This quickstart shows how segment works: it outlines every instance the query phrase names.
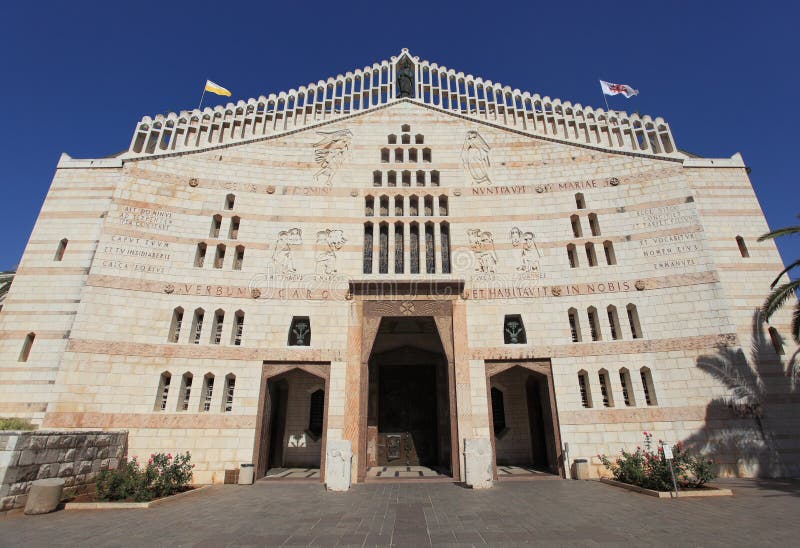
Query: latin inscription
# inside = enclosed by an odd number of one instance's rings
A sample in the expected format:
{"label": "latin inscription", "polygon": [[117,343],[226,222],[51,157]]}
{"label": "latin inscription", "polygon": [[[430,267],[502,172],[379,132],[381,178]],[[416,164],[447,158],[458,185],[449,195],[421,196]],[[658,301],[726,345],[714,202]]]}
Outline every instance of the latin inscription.
{"label": "latin inscription", "polygon": [[619,178],[606,178],[604,179],[595,179],[557,183],[551,183],[533,186],[527,185],[494,186],[476,187],[471,188],[473,196],[506,195],[518,195],[534,193],[544,193],[562,191],[570,191],[594,189],[619,185]]}
{"label": "latin inscription", "polygon": [[172,212],[156,209],[142,208],[131,206],[125,206],[119,214],[118,220],[121,225],[152,230],[169,231],[172,225],[173,220],[173,216]]}

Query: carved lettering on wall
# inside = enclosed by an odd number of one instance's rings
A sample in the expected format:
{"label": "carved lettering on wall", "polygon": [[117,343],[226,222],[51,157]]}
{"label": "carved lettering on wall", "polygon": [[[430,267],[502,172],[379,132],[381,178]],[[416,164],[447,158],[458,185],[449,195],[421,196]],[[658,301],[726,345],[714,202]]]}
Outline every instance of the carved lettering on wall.
{"label": "carved lettering on wall", "polygon": [[170,263],[172,254],[169,242],[153,239],[111,234],[109,241],[99,248],[100,258],[100,265],[104,268],[120,271],[129,271],[161,274],[165,272]]}
{"label": "carved lettering on wall", "polygon": [[[540,185],[534,187],[536,193],[545,193],[559,191],[569,191],[588,190],[612,186],[618,186],[621,182],[619,178],[615,177],[608,177],[610,178],[573,181],[558,183],[551,183]],[[524,187],[528,193],[530,187]],[[508,194],[513,192],[504,192]]]}
{"label": "carved lettering on wall", "polygon": [[169,231],[173,223],[172,212],[158,209],[142,208],[131,206],[124,206],[117,217],[119,224],[126,226],[131,226],[150,230]]}
{"label": "carved lettering on wall", "polygon": [[353,135],[351,131],[347,129],[343,129],[329,132],[318,131],[317,134],[323,137],[314,145],[314,158],[320,169],[314,175],[315,182],[322,182],[327,186],[331,186],[332,182],[332,178],[343,162],[350,147],[351,140]]}
{"label": "carved lettering on wall", "polygon": [[469,130],[466,135],[462,148],[461,160],[465,169],[471,178],[474,185],[492,185],[489,172],[490,168],[489,146],[477,130]]}
{"label": "carved lettering on wall", "polygon": [[636,217],[634,221],[633,230],[651,230],[680,225],[699,225],[699,221],[694,211],[693,206],[682,204],[643,209],[635,212]]}
{"label": "carved lettering on wall", "polygon": [[317,245],[315,275],[318,279],[332,279],[337,272],[336,263],[337,258],[336,253],[343,246],[346,241],[342,230],[336,229],[335,230],[327,229],[326,230],[317,232]]}

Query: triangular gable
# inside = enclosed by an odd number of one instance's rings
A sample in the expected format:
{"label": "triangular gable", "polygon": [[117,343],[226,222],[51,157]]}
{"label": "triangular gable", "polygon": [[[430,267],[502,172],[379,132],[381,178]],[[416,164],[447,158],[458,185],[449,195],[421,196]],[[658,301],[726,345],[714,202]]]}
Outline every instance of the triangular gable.
{"label": "triangular gable", "polygon": [[402,101],[411,101],[468,119],[514,130],[523,134],[613,151],[678,158],[684,158],[676,147],[668,124],[662,119],[615,111],[607,112],[522,91],[418,59],[403,48],[400,55],[371,66],[284,92],[215,107],[143,118],[138,124],[129,149],[121,158],[149,157],[199,150],[271,137],[333,121]]}

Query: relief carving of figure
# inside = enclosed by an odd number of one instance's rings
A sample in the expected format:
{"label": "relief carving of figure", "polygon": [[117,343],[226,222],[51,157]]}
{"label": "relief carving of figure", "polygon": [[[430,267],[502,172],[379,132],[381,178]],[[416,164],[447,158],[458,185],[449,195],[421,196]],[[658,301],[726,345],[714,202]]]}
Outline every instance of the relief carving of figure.
{"label": "relief carving of figure", "polygon": [[316,241],[317,247],[315,275],[322,277],[327,277],[332,276],[337,273],[336,264],[336,253],[346,242],[343,231],[338,229],[332,230],[329,229],[317,232],[317,237]]}
{"label": "relief carving of figure", "polygon": [[475,257],[476,261],[475,271],[480,274],[494,274],[496,271],[496,266],[498,261],[491,232],[483,231],[479,229],[471,229],[467,231],[470,247]]}
{"label": "relief carving of figure", "polygon": [[464,167],[470,175],[474,184],[479,185],[483,184],[492,185],[489,174],[490,162],[489,156],[490,148],[486,142],[479,134],[477,130],[468,130],[462,149],[461,159]]}
{"label": "relief carving of figure", "polygon": [[332,177],[343,162],[350,147],[351,141],[353,135],[351,131],[346,129],[329,132],[316,132],[322,137],[318,142],[314,144],[314,158],[320,169],[314,175],[314,180],[318,182],[322,180],[326,186],[331,186],[332,182]]}
{"label": "relief carving of figure", "polygon": [[294,246],[302,244],[302,230],[299,228],[292,228],[292,229],[279,232],[273,255],[273,261],[277,275],[290,275],[295,273],[296,269],[293,262],[293,253],[292,246]]}
{"label": "relief carving of figure", "polygon": [[535,237],[532,231],[523,232],[517,227],[513,227],[510,233],[511,244],[516,248],[522,246],[520,265],[516,269],[522,272],[528,277],[534,278],[539,277],[540,269],[540,260],[541,254],[535,241]]}

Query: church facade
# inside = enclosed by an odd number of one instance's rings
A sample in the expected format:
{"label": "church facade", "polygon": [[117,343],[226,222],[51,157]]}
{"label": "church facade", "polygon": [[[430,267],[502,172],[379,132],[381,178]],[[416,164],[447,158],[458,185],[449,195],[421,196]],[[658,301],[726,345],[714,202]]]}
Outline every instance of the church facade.
{"label": "church facade", "polygon": [[[764,325],[755,313],[782,263],[773,242],[756,242],[768,229],[741,157],[703,159],[678,150],[668,124],[660,118],[605,111],[524,92],[424,61],[404,50],[395,58],[284,93],[212,108],[142,118],[128,150],[115,157],[81,160],[63,154],[0,316],[0,415],[30,417],[43,428],[128,430],[128,455],[145,456],[155,451],[191,451],[197,482],[222,482],[225,471],[252,462],[257,479],[274,472],[348,483],[392,477],[444,476],[469,483],[476,462],[487,458],[490,479],[519,473],[569,475],[575,459],[587,459],[594,476],[602,471],[596,455],[642,444],[642,431],[713,454],[725,474],[797,474],[798,468],[797,406],[784,364],[796,350],[788,337],[789,312]],[[755,388],[744,397],[735,382]]]}

